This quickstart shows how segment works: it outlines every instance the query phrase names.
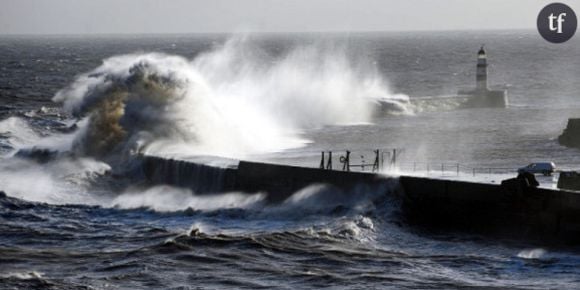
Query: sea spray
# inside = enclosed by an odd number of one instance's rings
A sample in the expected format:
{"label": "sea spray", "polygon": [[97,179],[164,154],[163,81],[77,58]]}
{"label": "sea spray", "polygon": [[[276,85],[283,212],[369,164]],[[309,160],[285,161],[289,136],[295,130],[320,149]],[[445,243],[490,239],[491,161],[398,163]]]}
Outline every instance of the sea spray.
{"label": "sea spray", "polygon": [[370,122],[378,101],[398,104],[397,108],[404,108],[407,96],[393,95],[380,74],[371,66],[354,65],[343,50],[323,48],[317,46],[297,47],[277,57],[265,57],[266,53],[246,38],[232,38],[216,49],[200,54],[191,61],[182,57],[155,53],[116,56],[105,60],[101,66],[77,78],[71,85],[57,93],[53,100],[62,103],[68,111],[79,118],[88,118],[88,124],[77,136],[75,151],[83,155],[102,157],[114,152],[143,151],[156,154],[173,153],[197,155],[201,154],[242,157],[246,154],[270,152],[301,146],[307,141],[299,137],[302,130],[326,125]]}
{"label": "sea spray", "polygon": [[0,142],[2,142],[2,145],[8,146],[12,148],[17,148],[37,142],[41,138],[26,122],[26,121],[18,117],[13,116],[0,121]]}
{"label": "sea spray", "polygon": [[63,158],[42,164],[30,160],[18,158],[7,158],[0,161],[0,190],[4,191],[10,196],[32,201],[43,202],[53,204],[86,204],[93,205],[102,204],[102,197],[95,193],[96,189],[92,189],[93,181],[95,181],[112,169],[108,164],[89,158]]}
{"label": "sea spray", "polygon": [[[247,38],[232,38],[214,49],[200,54],[191,60],[178,56],[156,53],[128,54],[105,59],[99,67],[76,78],[74,82],[57,93],[53,100],[62,104],[65,110],[79,120],[74,135],[52,134],[47,138],[40,138],[31,131],[19,145],[36,146],[40,141],[50,143],[59,135],[56,151],[72,151],[74,158],[59,160],[42,165],[28,165],[16,160],[13,167],[0,168],[7,181],[3,187],[12,195],[31,200],[53,203],[78,203],[87,198],[87,203],[109,205],[108,201],[91,199],[89,194],[80,194],[77,199],[67,192],[88,192],[88,188],[78,185],[91,180],[80,176],[67,181],[65,176],[72,171],[86,172],[100,176],[109,171],[124,172],[127,153],[142,152],[163,155],[217,155],[241,158],[248,154],[271,152],[304,145],[308,141],[301,138],[301,132],[315,127],[340,124],[344,125],[370,122],[378,101],[390,102],[405,107],[407,96],[395,95],[390,92],[386,81],[368,61],[353,60],[344,47],[314,45],[294,47],[277,55],[271,55]],[[87,162],[94,164],[85,169],[77,167]],[[32,178],[43,182],[27,182]]]}

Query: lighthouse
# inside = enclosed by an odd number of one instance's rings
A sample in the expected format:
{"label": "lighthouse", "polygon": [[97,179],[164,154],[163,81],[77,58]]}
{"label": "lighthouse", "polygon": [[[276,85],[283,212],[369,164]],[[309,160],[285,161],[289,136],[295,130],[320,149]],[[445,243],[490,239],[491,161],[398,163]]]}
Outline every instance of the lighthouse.
{"label": "lighthouse", "polygon": [[491,90],[488,88],[487,73],[487,54],[483,44],[477,54],[476,73],[476,84],[475,89],[467,90],[458,90],[458,96],[466,100],[462,103],[462,107],[481,107],[504,108],[508,106],[507,90]]}
{"label": "lighthouse", "polygon": [[487,81],[487,56],[483,45],[482,45],[477,55],[476,76],[476,90],[481,91],[486,91],[488,90]]}

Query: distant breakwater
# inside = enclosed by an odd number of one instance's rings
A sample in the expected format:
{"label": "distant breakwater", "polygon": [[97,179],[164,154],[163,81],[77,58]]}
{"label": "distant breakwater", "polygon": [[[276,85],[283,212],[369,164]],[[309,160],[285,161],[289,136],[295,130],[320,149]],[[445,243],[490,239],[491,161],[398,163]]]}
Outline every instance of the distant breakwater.
{"label": "distant breakwater", "polygon": [[564,146],[576,148],[580,148],[580,118],[570,118],[568,121],[567,126],[564,130],[562,134],[558,138],[558,142]]}

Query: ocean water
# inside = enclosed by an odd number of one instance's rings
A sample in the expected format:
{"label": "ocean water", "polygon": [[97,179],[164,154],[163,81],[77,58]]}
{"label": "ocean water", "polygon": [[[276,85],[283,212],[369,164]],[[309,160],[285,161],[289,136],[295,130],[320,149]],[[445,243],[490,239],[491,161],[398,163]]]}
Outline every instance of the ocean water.
{"label": "ocean water", "polygon": [[[257,35],[204,35],[61,37],[0,37],[0,155],[0,274],[0,289],[50,289],[345,288],[470,288],[577,289],[580,285],[580,253],[576,246],[556,246],[536,241],[505,239],[407,225],[401,216],[399,201],[371,190],[339,195],[317,184],[301,190],[280,204],[266,204],[264,193],[233,192],[202,194],[168,186],[150,186],[131,174],[135,152],[164,156],[198,158],[214,164],[233,159],[248,159],[317,167],[321,151],[335,151],[335,167],[339,167],[338,156],[346,150],[353,151],[352,162],[370,162],[372,149],[399,149],[397,173],[438,175],[425,169],[447,163],[453,176],[453,164],[461,164],[462,178],[484,180],[485,174],[470,175],[472,168],[502,168],[501,177],[532,161],[553,161],[562,169],[577,169],[580,165],[580,150],[560,146],[556,140],[569,118],[580,116],[580,41],[577,37],[564,44],[548,44],[534,31]],[[483,43],[488,53],[490,86],[507,89],[511,106],[505,109],[484,108],[458,109],[454,96],[457,90],[474,86],[476,52]],[[50,149],[43,155],[21,153],[33,147]],[[376,102],[389,103],[389,111],[377,111]],[[540,179],[548,185],[558,177]]]}

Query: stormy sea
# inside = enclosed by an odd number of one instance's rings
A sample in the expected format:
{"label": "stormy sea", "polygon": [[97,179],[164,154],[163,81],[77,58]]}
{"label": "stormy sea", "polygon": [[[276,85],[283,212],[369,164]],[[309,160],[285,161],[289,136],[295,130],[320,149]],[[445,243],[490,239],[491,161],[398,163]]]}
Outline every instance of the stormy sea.
{"label": "stormy sea", "polygon": [[[397,162],[381,173],[393,176],[403,174],[497,182],[522,166],[535,161],[555,162],[560,169],[579,169],[580,150],[561,146],[557,140],[569,118],[580,117],[580,37],[558,45],[547,43],[534,31],[488,31],[480,32],[435,32],[319,34],[88,36],[1,36],[0,47],[0,289],[137,289],[308,288],[455,289],[459,288],[580,289],[580,248],[574,245],[554,245],[536,240],[484,236],[477,233],[413,226],[402,217],[400,201],[382,190],[365,189],[354,192],[336,192],[320,184],[301,189],[279,203],[269,203],[265,192],[196,192],[192,189],[149,183],[139,172],[138,156],[149,155],[166,158],[191,159],[222,167],[241,159],[318,168],[322,151],[333,151],[336,158],[349,150],[354,164],[372,164],[374,150],[398,150]],[[490,87],[508,91],[508,108],[463,108],[457,90],[474,87],[477,52],[483,44],[487,52]],[[537,177],[544,187],[554,187],[556,176]],[[339,160],[335,158],[335,169],[340,170]]]}

